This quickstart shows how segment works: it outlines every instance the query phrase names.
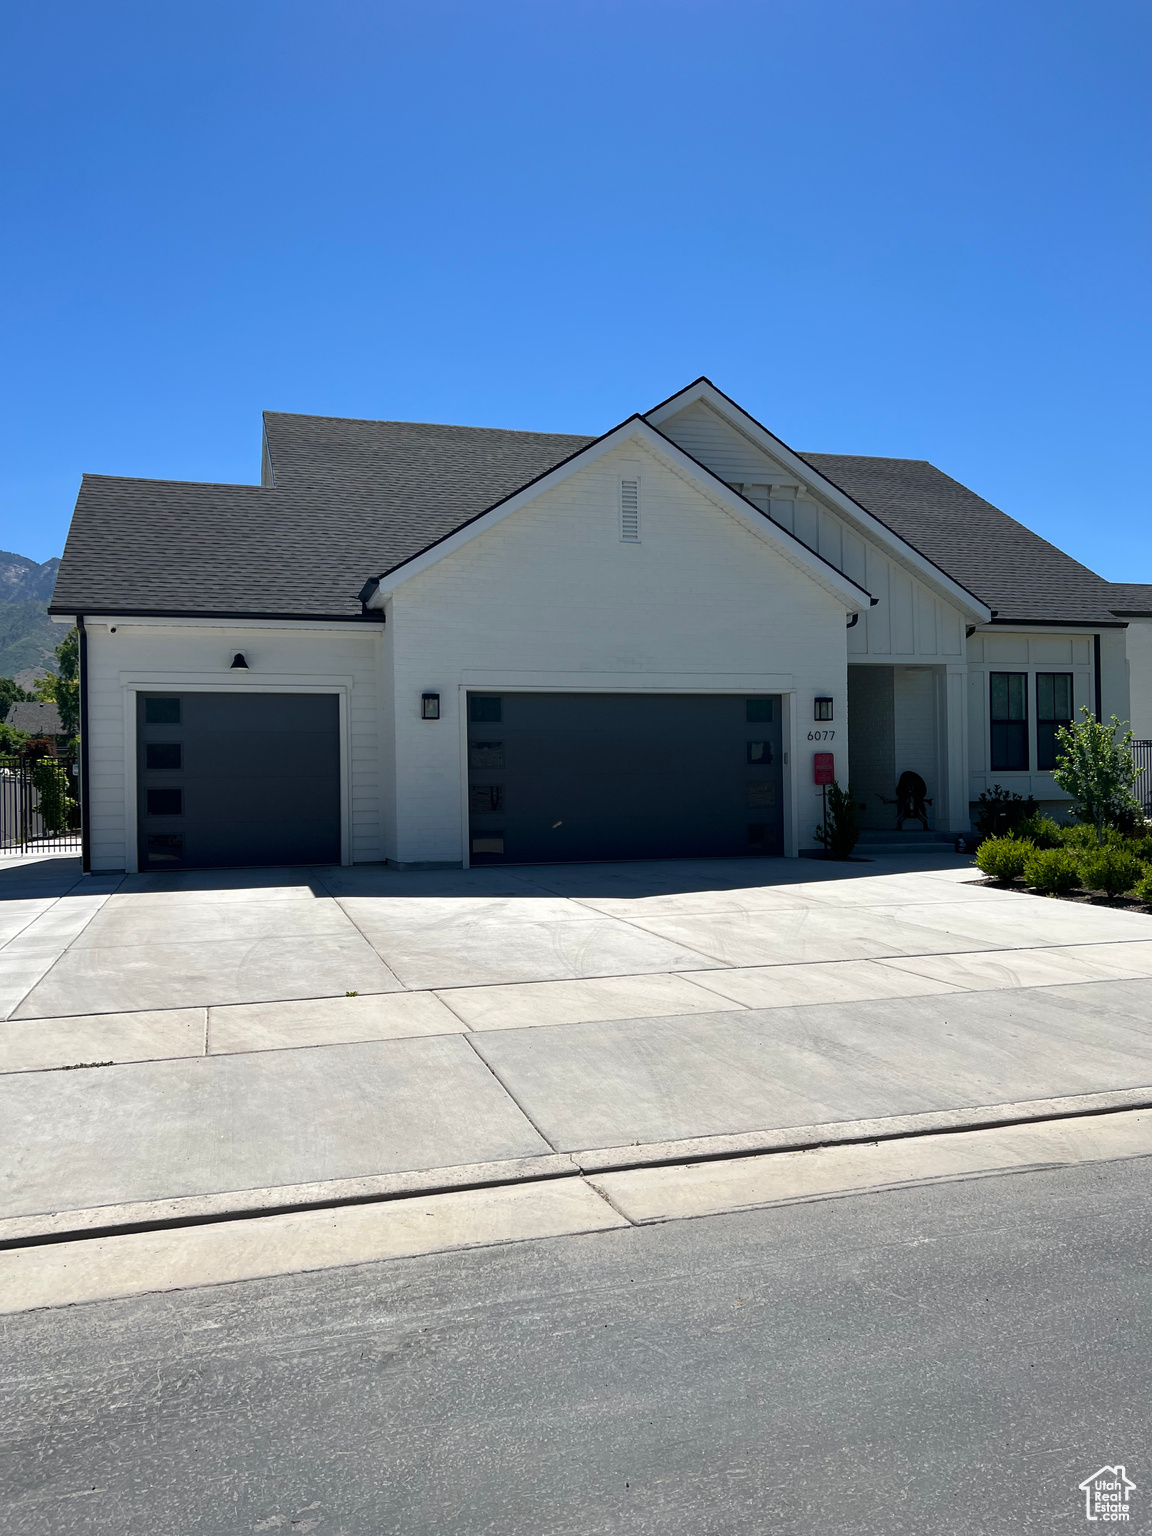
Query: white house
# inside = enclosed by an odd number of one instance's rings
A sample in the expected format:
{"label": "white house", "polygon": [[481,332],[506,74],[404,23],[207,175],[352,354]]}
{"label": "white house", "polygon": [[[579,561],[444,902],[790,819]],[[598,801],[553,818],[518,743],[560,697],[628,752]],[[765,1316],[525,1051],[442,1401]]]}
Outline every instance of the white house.
{"label": "white house", "polygon": [[598,438],[268,413],[259,487],[84,477],[50,611],[81,628],[85,856],[92,870],[382,860],[403,868],[549,860],[785,853],[812,846],[820,793],[813,785],[814,754],[832,752],[838,781],[853,784],[866,828],[892,828],[895,782],[907,770],[923,777],[939,835],[969,830],[971,801],[994,782],[1058,806],[1064,798],[1051,779],[1053,729],[1083,704],[1152,738],[1152,586],[1111,585],[923,461],[796,453],[705,379]]}

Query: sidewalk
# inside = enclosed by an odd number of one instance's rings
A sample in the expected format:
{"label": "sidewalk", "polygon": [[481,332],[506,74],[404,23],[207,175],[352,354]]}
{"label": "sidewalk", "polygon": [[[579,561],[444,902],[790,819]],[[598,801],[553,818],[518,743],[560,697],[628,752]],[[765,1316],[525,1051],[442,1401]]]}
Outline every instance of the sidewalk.
{"label": "sidewalk", "polygon": [[[18,996],[0,1030],[0,1235],[2,1243],[645,1166],[654,1163],[1035,1118],[1083,1109],[1152,1103],[1152,917],[999,892],[977,884],[968,861],[937,855],[918,862],[828,866],[767,861],[462,872],[429,878],[375,870],[263,872],[179,880],[108,879],[100,889],[49,863],[0,873],[0,976]],[[381,972],[371,995],[343,996],[330,945],[355,943]],[[329,996],[281,996],[320,979]],[[281,970],[268,966],[269,945],[292,955]]]}

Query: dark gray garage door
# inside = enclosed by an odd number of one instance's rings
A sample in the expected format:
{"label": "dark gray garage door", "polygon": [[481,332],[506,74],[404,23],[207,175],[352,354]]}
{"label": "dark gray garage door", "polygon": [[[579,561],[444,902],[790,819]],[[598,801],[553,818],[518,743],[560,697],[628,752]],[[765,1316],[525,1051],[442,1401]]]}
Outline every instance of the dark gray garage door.
{"label": "dark gray garage door", "polygon": [[340,795],[338,701],[336,695],[196,693],[137,695],[139,868],[143,870],[340,862]]}
{"label": "dark gray garage door", "polygon": [[779,696],[736,697],[727,695],[480,693],[468,695],[470,858],[473,864],[776,854],[782,853],[781,709]]}

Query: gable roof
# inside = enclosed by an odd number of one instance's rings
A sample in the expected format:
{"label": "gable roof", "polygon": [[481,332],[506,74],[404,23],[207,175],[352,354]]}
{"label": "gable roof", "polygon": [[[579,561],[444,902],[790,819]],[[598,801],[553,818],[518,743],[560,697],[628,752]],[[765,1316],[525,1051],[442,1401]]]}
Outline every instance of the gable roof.
{"label": "gable roof", "polygon": [[416,556],[367,581],[361,594],[367,608],[381,608],[386,592],[490,527],[569,475],[613,449],[635,443],[662,458],[686,478],[693,481],[734,518],[822,586],[857,609],[874,600],[859,583],[728,485],[716,472],[700,462],[637,413],[502,500],[428,545]]}
{"label": "gable roof", "polygon": [[[206,484],[85,475],[49,610],[62,615],[84,613],[365,619],[361,591],[379,572],[393,572],[607,438],[446,425],[265,413],[266,485]],[[997,612],[997,622],[1117,624],[1119,612],[1152,614],[1152,586],[1113,586],[925,461],[793,452],[780,448],[850,500],[948,580]],[[667,447],[694,465],[696,461],[662,436]],[[724,486],[709,468],[696,464],[705,476]],[[659,435],[659,406],[650,429]]]}

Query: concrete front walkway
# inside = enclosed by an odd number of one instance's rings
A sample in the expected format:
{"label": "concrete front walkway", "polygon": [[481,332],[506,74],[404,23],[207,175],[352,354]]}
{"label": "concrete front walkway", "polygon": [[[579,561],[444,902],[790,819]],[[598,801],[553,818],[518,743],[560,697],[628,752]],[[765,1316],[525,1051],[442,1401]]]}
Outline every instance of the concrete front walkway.
{"label": "concrete front walkway", "polygon": [[83,879],[70,859],[12,862],[0,876],[0,1240],[50,1230],[298,1204],[655,1161],[658,1157],[775,1144],[825,1126],[948,1123],[977,1109],[1126,1093],[1133,1102],[1152,1081],[1152,917],[987,889],[967,859],[938,854],[845,865],[800,861],[708,861],[411,874],[373,867]]}

